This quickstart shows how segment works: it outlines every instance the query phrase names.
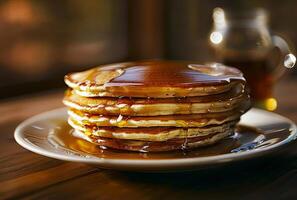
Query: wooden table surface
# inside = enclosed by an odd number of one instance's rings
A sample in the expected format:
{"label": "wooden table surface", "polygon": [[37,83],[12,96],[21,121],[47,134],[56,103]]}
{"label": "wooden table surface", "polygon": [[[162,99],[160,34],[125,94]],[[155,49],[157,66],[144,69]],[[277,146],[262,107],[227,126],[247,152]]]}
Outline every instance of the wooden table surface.
{"label": "wooden table surface", "polygon": [[[255,161],[247,161],[237,164],[216,169],[210,169],[196,172],[160,174],[124,172],[100,169],[88,165],[61,161],[34,154],[21,147],[14,141],[13,134],[15,128],[21,121],[35,114],[61,106],[62,91],[51,92],[21,97],[0,102],[0,199],[121,199],[236,199],[297,199],[297,147],[295,143],[284,153],[274,157],[259,159]],[[297,92],[296,88],[297,80],[287,80],[281,82],[276,88],[276,95],[279,99],[279,107],[276,112],[288,117],[297,123]]]}

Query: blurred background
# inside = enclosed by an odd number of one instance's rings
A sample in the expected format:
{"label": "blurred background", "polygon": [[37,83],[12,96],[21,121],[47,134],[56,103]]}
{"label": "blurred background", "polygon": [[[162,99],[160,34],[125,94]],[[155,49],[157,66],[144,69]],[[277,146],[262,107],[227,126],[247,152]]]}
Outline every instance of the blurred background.
{"label": "blurred background", "polygon": [[[214,59],[209,43],[209,35],[213,26],[212,14],[214,8],[219,7],[235,10],[245,8],[249,9],[259,7],[265,8],[270,15],[269,30],[279,33],[293,46],[297,46],[297,26],[295,26],[297,17],[297,0],[261,0],[223,1],[209,0],[87,0],[0,0],[0,75],[0,98],[4,98],[56,88],[64,87],[63,77],[67,72],[77,71],[101,64],[131,60],[158,58],[164,59],[208,61]],[[294,77],[294,72],[287,76]]]}

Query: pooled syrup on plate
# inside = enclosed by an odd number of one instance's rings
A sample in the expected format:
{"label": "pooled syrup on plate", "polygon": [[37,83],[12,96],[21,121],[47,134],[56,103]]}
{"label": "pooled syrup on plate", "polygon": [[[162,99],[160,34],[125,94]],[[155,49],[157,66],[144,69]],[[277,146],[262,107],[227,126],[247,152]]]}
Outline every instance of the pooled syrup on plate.
{"label": "pooled syrup on plate", "polygon": [[59,148],[77,153],[83,156],[94,156],[99,158],[118,159],[170,159],[183,158],[200,157],[220,155],[222,154],[239,152],[246,151],[257,148],[257,146],[262,144],[265,138],[265,136],[255,129],[248,127],[242,126],[238,126],[234,135],[226,138],[219,142],[213,145],[205,147],[201,147],[194,149],[190,150],[186,148],[182,150],[163,152],[132,152],[120,150],[116,150],[107,148],[100,148],[99,146],[89,142],[83,139],[79,138],[73,136],[73,130],[67,123],[60,121],[60,126],[51,133],[48,138],[49,142],[57,148]]}

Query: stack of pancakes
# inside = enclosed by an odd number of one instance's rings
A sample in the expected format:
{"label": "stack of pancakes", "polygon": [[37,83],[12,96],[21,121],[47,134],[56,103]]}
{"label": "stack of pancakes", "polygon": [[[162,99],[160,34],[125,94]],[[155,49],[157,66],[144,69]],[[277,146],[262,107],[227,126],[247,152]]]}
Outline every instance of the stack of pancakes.
{"label": "stack of pancakes", "polygon": [[143,61],[137,62],[121,63],[101,66],[82,72],[72,73],[65,76],[65,82],[71,88],[65,93],[64,104],[68,107],[69,123],[75,130],[75,135],[83,138],[104,148],[109,148],[144,152],[153,151],[165,151],[181,149],[188,149],[212,144],[234,133],[234,129],[242,114],[248,110],[250,104],[249,97],[245,90],[245,80],[239,70],[219,64],[213,64],[201,65],[193,63],[166,61]]}

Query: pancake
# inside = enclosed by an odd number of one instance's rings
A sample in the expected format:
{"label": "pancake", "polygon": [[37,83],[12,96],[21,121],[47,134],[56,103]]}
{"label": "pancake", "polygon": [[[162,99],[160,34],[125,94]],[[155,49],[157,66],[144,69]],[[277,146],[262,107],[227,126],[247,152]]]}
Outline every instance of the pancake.
{"label": "pancake", "polygon": [[90,142],[95,144],[104,149],[107,148],[130,151],[145,152],[160,152],[164,151],[183,150],[189,150],[194,148],[206,146],[211,145],[233,134],[234,130],[228,130],[224,132],[217,133],[210,135],[191,138],[174,139],[160,142],[152,141],[127,140],[126,140],[93,136],[88,136],[79,130],[75,130],[74,136],[82,138]]}
{"label": "pancake", "polygon": [[174,115],[177,114],[191,114],[223,112],[232,110],[243,104],[249,104],[249,96],[242,90],[242,86],[239,85],[226,93],[200,97],[193,97],[173,98],[159,99],[129,98],[125,97],[121,98],[112,98],[104,97],[92,98],[82,97],[71,91],[66,92],[63,102],[67,106],[73,109],[93,114],[110,115],[146,116]]}
{"label": "pancake", "polygon": [[85,125],[102,126],[129,127],[131,128],[140,127],[172,126],[175,127],[201,127],[209,125],[215,125],[222,124],[226,122],[236,120],[240,118],[242,112],[237,110],[233,111],[217,113],[198,114],[188,115],[179,115],[157,116],[144,116],[140,117],[132,116],[124,116],[120,115],[118,116],[100,115],[96,115],[83,112],[71,109],[69,109],[68,112],[69,116],[75,121],[79,121],[81,123]]}
{"label": "pancake", "polygon": [[106,97],[117,97],[121,96],[130,97],[139,97],[162,98],[174,97],[197,96],[202,96],[221,93],[227,91],[237,83],[245,81],[241,72],[234,68],[226,67],[220,64],[215,63],[206,65],[200,65],[188,62],[158,61],[144,61],[140,62],[133,62],[99,66],[83,72],[72,73],[65,76],[65,83],[71,88],[75,89],[80,96],[93,97],[105,96]]}
{"label": "pancake", "polygon": [[152,127],[132,128],[104,127],[100,127],[89,125],[85,125],[78,121],[70,117],[68,121],[71,126],[75,129],[80,131],[89,136],[91,135],[94,136],[105,137],[119,139],[141,140],[144,141],[165,141],[170,139],[179,138],[190,138],[199,136],[203,136],[216,133],[223,132],[230,130],[234,127],[237,121],[228,122],[220,125],[214,125],[203,127],[184,128],[176,127]]}

